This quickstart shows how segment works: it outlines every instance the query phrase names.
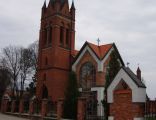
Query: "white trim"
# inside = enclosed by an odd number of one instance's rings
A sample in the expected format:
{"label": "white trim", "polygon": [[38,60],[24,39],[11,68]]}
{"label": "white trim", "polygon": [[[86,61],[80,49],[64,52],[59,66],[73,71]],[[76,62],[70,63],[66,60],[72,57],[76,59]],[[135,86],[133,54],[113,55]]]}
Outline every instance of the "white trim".
{"label": "white trim", "polygon": [[98,116],[104,116],[103,110],[103,106],[101,101],[104,99],[104,87],[95,87],[91,88],[91,91],[97,91],[97,94],[98,106],[97,110]]}
{"label": "white trim", "polygon": [[142,118],[134,118],[134,120],[144,120],[143,116]]}
{"label": "white trim", "polygon": [[79,62],[82,58],[86,52],[87,51],[88,51],[97,63],[98,67],[98,72],[103,72],[104,68],[104,64],[106,60],[107,60],[111,53],[114,49],[114,47],[111,48],[108,52],[106,56],[101,60],[98,59],[98,58],[92,50],[93,49],[89,49],[91,48],[87,45],[81,53],[80,55],[72,66],[72,70],[76,72],[76,67]]}
{"label": "white trim", "polygon": [[124,68],[120,69],[120,70],[114,79],[111,84],[108,88],[107,93],[108,97],[107,95],[108,103],[112,103],[114,102],[113,93],[116,87],[122,79],[123,80],[124,80],[127,85],[131,88],[132,92],[132,102],[145,102],[146,100],[146,88],[139,88],[136,84],[123,69]]}
{"label": "white trim", "polygon": [[109,57],[111,53],[114,49],[114,47],[112,47],[107,54],[100,63],[100,66],[102,66],[100,70],[101,71],[103,72],[104,68],[104,64],[105,62]]}
{"label": "white trim", "polygon": [[114,120],[114,117],[113,116],[109,116],[108,119],[109,120]]}
{"label": "white trim", "polygon": [[[104,116],[103,109],[102,101],[104,98],[104,87],[92,87],[91,89],[92,93],[94,91],[98,92],[97,93],[98,107],[97,112],[98,116]],[[79,88],[79,92],[82,92],[82,88]]]}
{"label": "white trim", "polygon": [[99,60],[92,50],[87,46],[86,46],[80,55],[72,66],[72,70],[75,71],[76,71],[76,67],[79,62],[86,52],[88,51],[95,60],[97,62],[98,66],[98,71],[99,69],[100,65],[99,67],[100,61]]}

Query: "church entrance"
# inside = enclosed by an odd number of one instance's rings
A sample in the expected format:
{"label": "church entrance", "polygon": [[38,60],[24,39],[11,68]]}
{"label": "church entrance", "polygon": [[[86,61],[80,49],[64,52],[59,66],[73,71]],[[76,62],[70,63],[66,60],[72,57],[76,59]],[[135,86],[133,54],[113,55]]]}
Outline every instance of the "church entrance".
{"label": "church entrance", "polygon": [[85,120],[98,120],[97,117],[97,110],[98,106],[97,93],[96,91],[89,91],[87,92],[82,92],[82,96],[86,98],[86,104],[85,108],[86,108],[85,116]]}

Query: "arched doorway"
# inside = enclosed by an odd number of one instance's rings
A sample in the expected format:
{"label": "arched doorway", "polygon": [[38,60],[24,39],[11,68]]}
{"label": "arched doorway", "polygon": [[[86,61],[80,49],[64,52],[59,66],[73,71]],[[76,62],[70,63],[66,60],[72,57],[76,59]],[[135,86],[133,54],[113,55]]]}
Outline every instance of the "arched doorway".
{"label": "arched doorway", "polygon": [[42,93],[42,99],[48,99],[48,90],[46,86],[44,85],[43,84]]}

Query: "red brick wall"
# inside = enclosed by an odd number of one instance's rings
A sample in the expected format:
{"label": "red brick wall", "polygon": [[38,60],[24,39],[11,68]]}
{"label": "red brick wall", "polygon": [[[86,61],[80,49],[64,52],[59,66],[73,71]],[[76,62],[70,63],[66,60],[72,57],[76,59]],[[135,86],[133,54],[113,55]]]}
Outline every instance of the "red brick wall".
{"label": "red brick wall", "polygon": [[94,58],[93,58],[89,52],[86,52],[79,62],[76,67],[76,71],[78,83],[80,78],[79,77],[81,68],[84,63],[89,62],[90,62],[95,66],[96,70],[96,86],[104,86],[105,82],[105,74],[106,70],[105,69],[109,62],[110,58],[108,58],[105,62],[103,66],[104,68],[103,72],[98,72],[98,65]]}
{"label": "red brick wall", "polygon": [[114,103],[112,104],[110,104],[110,116],[114,116],[114,120],[132,120],[136,117],[143,117],[144,111],[144,104],[140,103],[132,103],[132,91],[130,90],[118,90],[114,92]]}
{"label": "red brick wall", "polygon": [[[57,101],[59,98],[63,98],[70,70],[71,60],[71,50],[75,50],[75,19],[73,19],[73,13],[75,16],[74,11],[70,13],[67,2],[66,2],[63,7],[60,7],[61,5],[57,3],[53,6],[49,5],[48,8],[46,8],[42,9],[41,27],[40,29],[39,50],[38,64],[37,81],[37,92],[36,90],[37,97],[41,98],[42,96],[43,90],[42,88],[44,84],[47,88],[48,90],[48,94],[52,99],[53,101]],[[44,42],[46,37],[45,34],[45,30],[48,25],[53,27],[52,28],[52,42],[49,47],[45,47],[45,46]],[[61,47],[60,40],[60,27],[63,26],[64,30],[63,44]],[[67,49],[66,41],[65,43],[66,39],[65,33],[66,35],[66,29],[69,29],[70,33],[69,38],[69,46]],[[44,80],[44,76],[46,73],[46,80]],[[47,58],[47,66],[45,63]],[[58,16],[58,12],[59,10],[59,14]]]}

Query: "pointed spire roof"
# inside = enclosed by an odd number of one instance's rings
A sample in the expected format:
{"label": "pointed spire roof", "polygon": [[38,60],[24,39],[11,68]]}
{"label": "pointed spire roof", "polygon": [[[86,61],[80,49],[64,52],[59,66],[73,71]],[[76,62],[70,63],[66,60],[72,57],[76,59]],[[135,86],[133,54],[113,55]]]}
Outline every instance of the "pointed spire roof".
{"label": "pointed spire roof", "polygon": [[141,72],[140,67],[138,65],[137,72]]}
{"label": "pointed spire roof", "polygon": [[49,0],[49,5],[52,5],[55,1],[56,0]]}
{"label": "pointed spire roof", "polygon": [[142,80],[141,79],[141,71],[139,67],[137,69],[137,75],[138,79]]}
{"label": "pointed spire roof", "polygon": [[75,9],[74,0],[72,0],[72,2],[71,9]]}
{"label": "pointed spire roof", "polygon": [[46,0],[45,0],[42,8],[46,8]]}

